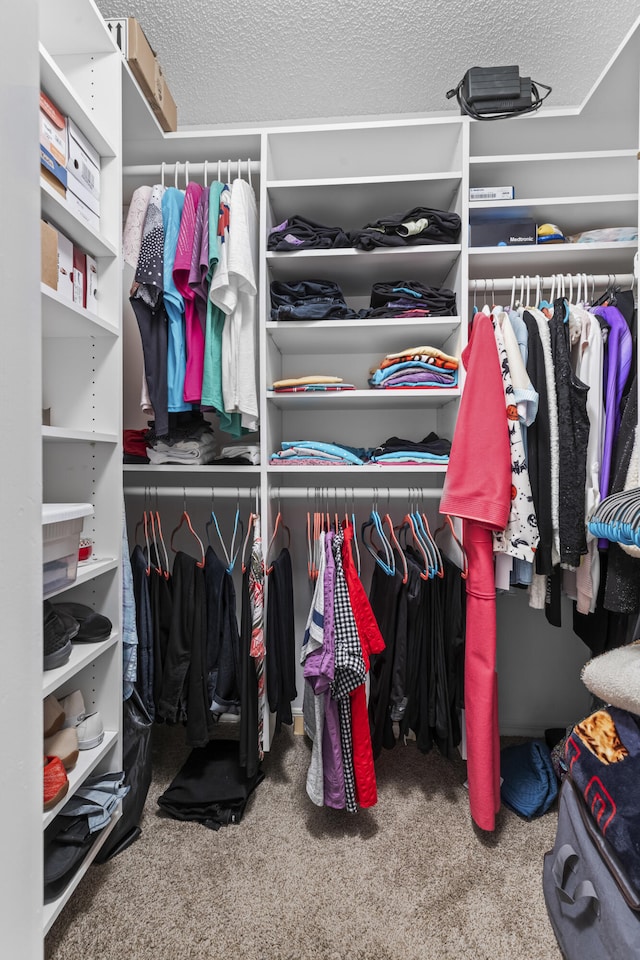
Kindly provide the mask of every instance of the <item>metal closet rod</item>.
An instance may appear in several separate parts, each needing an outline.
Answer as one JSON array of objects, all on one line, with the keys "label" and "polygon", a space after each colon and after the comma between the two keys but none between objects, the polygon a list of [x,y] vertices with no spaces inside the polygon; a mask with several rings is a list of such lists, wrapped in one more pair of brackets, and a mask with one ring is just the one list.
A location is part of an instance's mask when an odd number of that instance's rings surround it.
[{"label": "metal closet rod", "polygon": [[384,501],[388,498],[409,500],[414,499],[440,499],[443,491],[439,488],[424,488],[417,485],[410,487],[391,487],[383,485],[373,487],[333,486],[321,486],[295,487],[282,486],[270,488],[269,495],[271,499],[296,499],[321,500],[327,498],[340,500],[363,499]]},{"label": "metal closet rod", "polygon": [[191,499],[195,498],[238,499],[250,498],[255,499],[259,494],[259,487],[218,486],[200,486],[196,487],[184,486],[168,486],[160,484],[149,484],[145,486],[124,486],[124,491],[126,495],[153,498],[157,495],[161,495],[165,497],[186,498]]},{"label": "metal closet rod", "polygon": [[[424,488],[419,486],[405,487],[390,487],[386,485],[371,487],[338,486],[324,485],[320,486],[310,485],[303,487],[274,486],[268,490],[270,499],[293,499],[320,500],[327,498],[350,501],[352,499],[384,500],[388,498],[409,500],[414,499],[440,499],[442,492],[440,488]],[[144,486],[124,486],[126,495],[153,498],[157,494],[165,497],[221,499],[255,498],[259,492],[258,487],[212,486],[168,486],[161,484],[152,484]]]},{"label": "metal closet rod", "polygon": [[[634,275],[630,273],[621,274],[613,273],[596,275],[579,272],[558,273],[551,276],[543,276],[528,274],[515,275],[516,290],[523,281],[533,287],[538,283],[549,288],[553,282],[557,283],[558,277],[566,279],[571,278],[573,283],[577,284],[580,277],[584,283],[585,275],[589,285],[603,286],[615,282],[624,286],[632,286],[635,281]],[[499,290],[511,290],[514,284],[514,276],[506,278],[478,278],[469,280],[469,289],[471,293],[475,291],[479,292]]]},{"label": "metal closet rod", "polygon": [[224,173],[228,167],[231,171],[241,170],[247,173],[256,174],[260,172],[261,164],[260,160],[238,158],[234,159],[228,158],[203,162],[181,161],[140,165],[127,165],[122,168],[123,177],[147,177],[162,176],[163,170],[166,176],[181,173],[185,175],[203,177],[206,170],[210,177],[217,176],[218,164]]}]

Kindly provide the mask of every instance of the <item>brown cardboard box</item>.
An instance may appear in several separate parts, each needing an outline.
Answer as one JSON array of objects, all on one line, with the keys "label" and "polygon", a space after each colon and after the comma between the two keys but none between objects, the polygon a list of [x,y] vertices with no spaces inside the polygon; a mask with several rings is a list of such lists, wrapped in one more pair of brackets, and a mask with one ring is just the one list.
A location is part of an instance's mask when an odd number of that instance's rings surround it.
[{"label": "brown cardboard box", "polygon": [[160,124],[165,132],[172,132],[177,130],[177,108],[163,74],[160,65],[156,62],[156,72],[155,93],[154,98],[150,100],[150,104]]},{"label": "brown cardboard box", "polygon": [[140,25],[135,18],[107,18],[105,22],[119,48],[120,48],[161,126],[167,132],[177,130],[177,109],[155,54],[148,42]]},{"label": "brown cardboard box", "polygon": [[133,18],[127,18],[127,41],[126,56],[130,66],[147,99],[153,101],[155,96],[156,78],[156,57],[138,21]]},{"label": "brown cardboard box", "polygon": [[51,225],[41,220],[41,281],[55,290],[57,290],[58,273],[58,233]]}]

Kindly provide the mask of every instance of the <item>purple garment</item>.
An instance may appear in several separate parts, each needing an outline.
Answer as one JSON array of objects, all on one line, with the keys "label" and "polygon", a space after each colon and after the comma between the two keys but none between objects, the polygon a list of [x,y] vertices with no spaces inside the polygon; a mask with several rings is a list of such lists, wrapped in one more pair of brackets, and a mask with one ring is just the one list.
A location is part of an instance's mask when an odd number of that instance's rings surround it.
[{"label": "purple garment", "polygon": [[196,213],[196,219],[189,277],[189,286],[194,292],[197,312],[204,331],[206,320],[208,290],[206,279],[208,268],[209,233],[208,226],[209,190],[203,190],[199,198]]},{"label": "purple garment", "polygon": [[456,378],[450,374],[438,371],[421,370],[414,373],[404,370],[389,377],[377,384],[372,385],[382,389],[397,385],[418,385],[430,386],[435,384],[450,387],[456,386]]},{"label": "purple garment", "polygon": [[[337,809],[343,809],[346,803],[338,707],[337,701],[332,698],[328,688],[325,694],[325,719],[322,744],[324,787],[324,805]],[[324,647],[328,648],[323,664],[325,677],[329,680],[329,670],[333,679],[335,641],[334,624],[334,603],[335,563],[332,550],[333,533],[329,532],[325,536],[325,556],[326,564],[324,578]],[[327,665],[330,659],[331,666]]]},{"label": "purple garment", "polygon": [[[612,456],[621,421],[621,399],[630,371],[632,356],[632,338],[627,322],[616,306],[594,308],[593,312],[604,318],[610,329],[607,344],[607,353],[603,384],[605,416],[604,438],[600,477],[600,492],[602,500],[609,494]],[[608,541],[602,541],[606,546]]]}]

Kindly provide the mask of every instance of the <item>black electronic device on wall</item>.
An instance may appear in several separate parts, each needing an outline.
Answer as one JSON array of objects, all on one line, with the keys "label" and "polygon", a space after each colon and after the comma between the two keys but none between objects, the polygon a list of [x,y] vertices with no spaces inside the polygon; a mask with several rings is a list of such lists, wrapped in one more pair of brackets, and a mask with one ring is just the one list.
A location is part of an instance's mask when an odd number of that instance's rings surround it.
[{"label": "black electronic device on wall", "polygon": [[[495,67],[471,67],[456,87],[446,92],[447,100],[456,97],[462,113],[479,120],[505,119],[509,117],[535,112],[551,92],[551,87],[527,77],[520,77],[518,66],[499,66]],[[540,96],[539,87],[547,91],[544,95]]]}]

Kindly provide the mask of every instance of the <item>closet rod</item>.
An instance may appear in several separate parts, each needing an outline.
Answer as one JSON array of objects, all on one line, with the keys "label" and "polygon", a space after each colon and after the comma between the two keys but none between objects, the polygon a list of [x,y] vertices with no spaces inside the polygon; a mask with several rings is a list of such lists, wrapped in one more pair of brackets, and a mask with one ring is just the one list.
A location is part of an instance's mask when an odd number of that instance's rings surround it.
[{"label": "closet rod", "polygon": [[321,486],[311,485],[307,487],[274,487],[269,490],[270,499],[297,499],[320,500],[327,498],[341,500],[361,499],[386,501],[387,497],[407,500],[416,499],[440,499],[443,491],[439,488],[423,488],[417,485],[412,487],[391,487],[382,484],[375,487],[355,487]]},{"label": "closet rod", "polygon": [[[219,160],[211,160],[206,163],[209,180],[213,180],[217,175],[218,163],[220,163],[222,174],[226,174],[228,165],[232,174],[237,172],[239,163],[241,172],[247,175],[249,162],[251,175],[260,173],[261,164],[259,160],[236,158],[228,158]],[[202,178],[205,171],[205,162],[177,161],[164,163],[165,177],[175,176],[177,166],[179,174],[184,176],[186,169],[187,162],[189,178],[195,177]],[[162,163],[141,165],[125,165],[122,169],[123,177],[159,177],[162,173]]]},{"label": "closet rod", "polygon": [[[585,277],[585,272],[567,272],[556,274],[552,276],[541,276],[529,274],[521,274],[515,275],[516,290],[523,281],[533,287],[539,282],[545,287],[549,287],[559,277],[567,279],[571,277],[575,285],[578,281],[578,277]],[[469,280],[469,293],[478,292],[504,290],[511,290],[514,283],[514,276],[506,278],[479,278]],[[586,276],[589,285],[602,286],[614,282],[623,286],[632,286],[635,282],[634,274],[619,274],[613,273],[596,275],[587,273]]]},{"label": "closet rod", "polygon": [[209,486],[192,487],[188,486],[168,486],[154,483],[144,486],[124,486],[124,491],[126,495],[155,498],[156,494],[168,497],[181,498],[185,497],[189,499],[198,498],[236,499],[243,498],[255,498],[259,492],[259,487],[247,487],[227,486],[223,487]]},{"label": "closet rod", "polygon": [[[311,485],[302,487],[273,486],[269,491],[269,499],[292,499],[321,500],[326,498],[351,501],[351,499],[384,500],[388,498],[409,500],[440,499],[442,492],[440,488],[424,488],[417,485],[410,487],[391,487],[382,484],[374,487],[363,487],[320,485]],[[258,491],[256,487],[172,486],[150,484],[145,486],[124,486],[125,495],[141,497],[155,497],[156,493],[165,497],[208,498],[228,499],[255,498]]]}]

